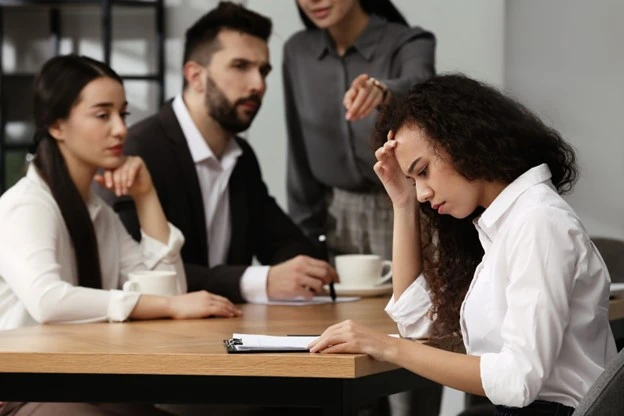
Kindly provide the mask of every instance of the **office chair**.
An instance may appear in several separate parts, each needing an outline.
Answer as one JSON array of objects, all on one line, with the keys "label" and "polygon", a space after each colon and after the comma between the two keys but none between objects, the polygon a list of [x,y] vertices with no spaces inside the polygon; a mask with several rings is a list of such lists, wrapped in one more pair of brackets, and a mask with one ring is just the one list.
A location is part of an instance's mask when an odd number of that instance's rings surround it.
[{"label": "office chair", "polygon": [[572,416],[621,416],[624,412],[624,350],[622,350],[607,366],[603,372],[592,386],[588,392],[582,399]]},{"label": "office chair", "polygon": [[457,416],[492,416],[494,412],[494,405],[485,397],[470,394],[466,393],[465,400],[465,410],[458,414]]},{"label": "office chair", "polygon": [[[603,237],[591,237],[592,241],[600,253],[604,260],[610,275],[612,282],[620,283],[624,282],[624,241],[618,239]],[[624,320],[611,321],[611,327],[616,343],[618,352],[624,348]]]},{"label": "office chair", "polygon": [[591,237],[592,241],[602,256],[611,277],[611,282],[624,282],[624,240],[604,237]]},{"label": "office chair", "polygon": [[[572,416],[620,416],[624,414],[624,349],[619,352],[617,356],[608,363],[605,369],[591,387],[587,393],[581,400]],[[472,398],[472,406],[457,416],[491,416],[493,413],[493,405],[483,402],[484,398],[479,396],[467,395],[466,400],[468,405],[468,398]]]}]

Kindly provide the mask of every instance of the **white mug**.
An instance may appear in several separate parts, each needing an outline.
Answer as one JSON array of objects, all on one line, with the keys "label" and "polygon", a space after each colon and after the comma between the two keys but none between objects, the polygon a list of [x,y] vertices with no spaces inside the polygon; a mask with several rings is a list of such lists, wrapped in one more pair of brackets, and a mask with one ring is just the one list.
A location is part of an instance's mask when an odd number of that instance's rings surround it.
[{"label": "white mug", "polygon": [[176,272],[171,270],[143,270],[142,271],[129,272],[129,280],[124,283],[123,288],[124,291],[140,292],[144,294],[166,296],[172,296],[180,294]]},{"label": "white mug", "polygon": [[[340,279],[340,285],[347,287],[351,287],[370,288],[388,282],[392,276],[392,262],[387,260],[382,260],[379,255],[367,254],[350,254],[346,255],[339,255],[335,257],[336,270]],[[382,275],[383,268],[388,267],[388,271]]]}]

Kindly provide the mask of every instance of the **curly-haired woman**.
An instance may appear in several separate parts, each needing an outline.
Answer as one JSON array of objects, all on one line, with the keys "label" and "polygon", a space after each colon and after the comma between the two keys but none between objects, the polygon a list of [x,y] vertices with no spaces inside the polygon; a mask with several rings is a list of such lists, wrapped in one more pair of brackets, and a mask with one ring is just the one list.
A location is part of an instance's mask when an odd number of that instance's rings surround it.
[{"label": "curly-haired woman", "polygon": [[311,346],[311,352],[366,353],[380,360],[390,361],[441,384],[471,393],[487,396],[496,406],[497,415],[530,414],[520,408],[540,409],[545,414],[569,415],[616,352],[608,320],[609,275],[604,263],[575,212],[560,195],[571,190],[577,177],[574,151],[559,135],[523,106],[493,88],[461,75],[444,75],[421,83],[404,98],[385,107],[377,124],[377,134],[382,146],[375,152],[378,161],[374,167],[392,201],[394,213],[393,267],[393,296],[386,310],[397,323],[402,336],[412,338],[437,337],[460,332],[468,354],[448,352],[405,339],[391,338],[350,321],[331,326]]}]

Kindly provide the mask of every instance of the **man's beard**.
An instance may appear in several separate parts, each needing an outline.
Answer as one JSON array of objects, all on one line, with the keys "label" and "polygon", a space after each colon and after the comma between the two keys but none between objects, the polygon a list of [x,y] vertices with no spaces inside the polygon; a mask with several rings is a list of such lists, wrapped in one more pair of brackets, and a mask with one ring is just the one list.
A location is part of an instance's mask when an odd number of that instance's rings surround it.
[{"label": "man's beard", "polygon": [[250,101],[257,104],[257,109],[259,109],[262,101],[260,96],[256,94],[243,98],[239,99],[232,105],[210,76],[207,76],[207,85],[205,97],[205,104],[208,110],[209,115],[225,130],[234,134],[246,130],[250,125],[257,114],[257,110],[246,120],[239,118],[237,111],[238,106]]}]

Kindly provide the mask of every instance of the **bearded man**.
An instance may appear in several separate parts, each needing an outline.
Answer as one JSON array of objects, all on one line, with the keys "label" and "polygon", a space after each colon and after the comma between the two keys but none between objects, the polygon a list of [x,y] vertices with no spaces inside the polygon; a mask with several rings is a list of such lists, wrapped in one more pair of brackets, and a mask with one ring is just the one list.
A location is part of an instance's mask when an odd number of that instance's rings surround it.
[{"label": "bearded man", "polygon": [[[289,218],[270,195],[262,178],[257,158],[249,144],[236,135],[249,127],[260,108],[266,89],[266,78],[271,69],[267,42],[273,26],[269,19],[234,3],[223,2],[199,19],[186,33],[183,68],[184,84],[182,93],[164,105],[160,112],[130,127],[125,149],[125,154],[141,156],[149,169],[167,219],[182,231],[186,241],[181,253],[185,264],[189,291],[205,290],[225,296],[234,302],[262,302],[275,299],[310,298],[331,281],[337,281],[335,270],[323,259],[324,255]],[[119,197],[112,203],[128,230],[137,240],[141,238],[135,208],[131,200]],[[261,265],[251,265],[254,256]]]}]

